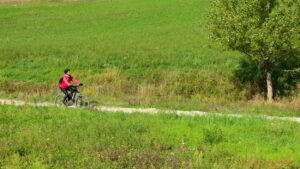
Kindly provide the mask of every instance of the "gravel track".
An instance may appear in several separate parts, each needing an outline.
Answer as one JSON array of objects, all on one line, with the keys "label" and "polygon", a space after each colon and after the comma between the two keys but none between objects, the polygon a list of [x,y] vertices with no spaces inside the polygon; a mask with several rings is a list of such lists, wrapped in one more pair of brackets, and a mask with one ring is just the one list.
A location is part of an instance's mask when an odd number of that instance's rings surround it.
[{"label": "gravel track", "polygon": [[[196,116],[194,115],[201,116],[212,115],[223,116],[234,117],[238,118],[247,117],[247,115],[231,114],[211,113],[200,111],[191,111],[171,110],[163,110],[152,108],[131,108],[115,107],[99,106],[95,106],[92,108],[100,111],[111,112],[117,112],[132,113],[137,112],[150,114],[165,113],[171,113],[181,115],[189,115]],[[48,102],[32,103],[20,100],[8,99],[0,99],[0,104],[14,105],[17,106],[29,105],[34,106],[54,106],[54,104]],[[287,117],[267,116],[252,116],[255,117],[262,118],[270,120],[282,120],[293,121],[299,123],[300,123],[300,117]],[[69,108],[77,108],[73,106]]]}]

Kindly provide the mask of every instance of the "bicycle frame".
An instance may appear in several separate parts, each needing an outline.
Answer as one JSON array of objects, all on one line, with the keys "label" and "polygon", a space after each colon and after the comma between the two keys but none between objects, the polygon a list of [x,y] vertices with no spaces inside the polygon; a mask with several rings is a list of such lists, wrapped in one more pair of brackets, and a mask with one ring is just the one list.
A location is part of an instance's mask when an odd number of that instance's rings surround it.
[{"label": "bicycle frame", "polygon": [[80,86],[74,86],[70,88],[72,89],[70,90],[69,90],[72,94],[72,95],[71,99],[74,100],[75,100],[75,98],[77,94],[78,93],[80,92],[76,89]]},{"label": "bicycle frame", "polygon": [[[75,103],[77,107],[79,104],[80,108],[81,106],[88,107],[90,103],[90,102],[87,96],[81,94],[78,90],[78,87],[80,86],[72,86],[67,90],[67,94],[68,96],[69,97],[65,98],[65,95],[60,94],[55,97],[55,103],[56,105],[61,103],[66,106],[71,106]],[[85,101],[82,101],[83,100]]]},{"label": "bicycle frame", "polygon": [[73,93],[72,91],[72,100],[74,100],[76,96],[77,92],[78,91],[74,91]]}]

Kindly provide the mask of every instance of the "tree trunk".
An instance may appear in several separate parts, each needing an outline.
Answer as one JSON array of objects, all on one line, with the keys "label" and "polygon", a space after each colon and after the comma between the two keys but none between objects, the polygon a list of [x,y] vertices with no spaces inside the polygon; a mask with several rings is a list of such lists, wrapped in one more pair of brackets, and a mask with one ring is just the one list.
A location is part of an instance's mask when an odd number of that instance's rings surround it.
[{"label": "tree trunk", "polygon": [[265,68],[266,75],[267,89],[267,98],[268,102],[273,102],[273,89],[272,80],[271,69],[269,65],[266,65]]}]

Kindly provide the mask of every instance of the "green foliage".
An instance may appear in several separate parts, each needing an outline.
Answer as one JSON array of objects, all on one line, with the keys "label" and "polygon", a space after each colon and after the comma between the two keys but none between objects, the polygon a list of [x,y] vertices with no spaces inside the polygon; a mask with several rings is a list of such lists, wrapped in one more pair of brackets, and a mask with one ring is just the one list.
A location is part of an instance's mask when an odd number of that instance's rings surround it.
[{"label": "green foliage", "polygon": [[263,64],[268,63],[272,66],[274,66],[284,60],[288,60],[290,52],[294,49],[295,45],[293,42],[299,33],[300,27],[300,0],[257,0],[251,1],[229,0],[213,0],[211,4],[210,16],[211,22],[211,29],[215,38],[232,49],[240,51],[251,57],[254,60]]},{"label": "green foliage", "polygon": [[200,117],[196,116],[180,116],[173,114],[161,114],[151,115],[136,113],[132,114],[99,112],[82,109],[53,108],[49,107],[20,107],[0,105],[0,168],[84,168],[88,167],[93,168],[280,168],[284,167],[293,168],[299,167],[300,155],[298,150],[300,146],[298,138],[300,126],[298,123],[283,121],[270,121],[253,118],[235,118],[215,116]]},{"label": "green foliage", "polygon": [[211,4],[211,8],[209,13],[210,25],[213,37],[231,49],[240,51],[249,57],[264,68],[266,74],[267,90],[267,95],[268,101],[273,101],[273,87],[272,82],[274,78],[272,74],[274,68],[276,69],[283,62],[290,60],[296,49],[297,36],[300,34],[300,0],[255,0],[251,1],[229,0],[213,0]]}]

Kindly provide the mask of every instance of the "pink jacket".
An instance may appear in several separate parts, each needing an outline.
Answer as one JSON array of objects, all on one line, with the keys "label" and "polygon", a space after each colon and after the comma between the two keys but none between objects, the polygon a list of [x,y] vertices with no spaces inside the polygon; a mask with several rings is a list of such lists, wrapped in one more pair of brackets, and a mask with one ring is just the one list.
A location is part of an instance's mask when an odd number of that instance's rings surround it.
[{"label": "pink jacket", "polygon": [[81,83],[74,78],[72,78],[68,75],[64,74],[63,77],[61,85],[60,83],[60,88],[62,88],[66,89],[70,86],[70,82],[72,81],[79,85]]}]

